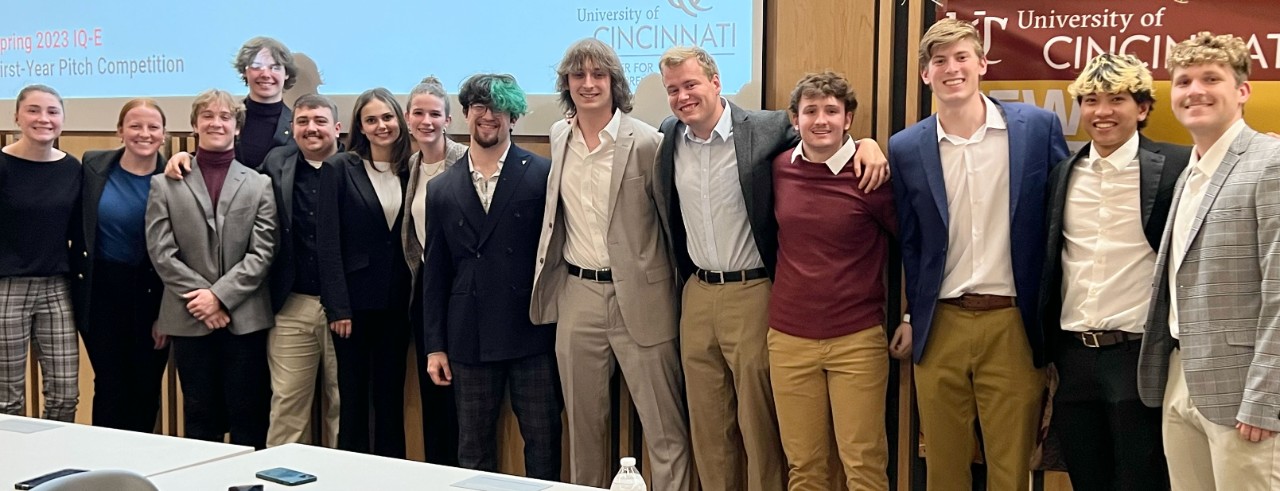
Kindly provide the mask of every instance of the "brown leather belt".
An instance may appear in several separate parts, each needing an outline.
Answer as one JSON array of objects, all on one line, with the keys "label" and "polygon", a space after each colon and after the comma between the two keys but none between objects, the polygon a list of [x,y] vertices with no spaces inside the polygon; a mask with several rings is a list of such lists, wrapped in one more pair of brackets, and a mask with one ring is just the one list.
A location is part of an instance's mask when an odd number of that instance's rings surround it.
[{"label": "brown leather belt", "polygon": [[1084,346],[1091,348],[1098,348],[1110,346],[1132,341],[1139,341],[1143,338],[1141,334],[1130,333],[1123,331],[1089,331],[1085,332],[1067,332],[1069,336],[1082,342]]},{"label": "brown leather belt", "polygon": [[956,306],[965,310],[976,311],[986,311],[1013,307],[1015,305],[1014,301],[1014,297],[995,295],[979,294],[973,294],[969,293],[959,297],[939,299],[940,302]]}]

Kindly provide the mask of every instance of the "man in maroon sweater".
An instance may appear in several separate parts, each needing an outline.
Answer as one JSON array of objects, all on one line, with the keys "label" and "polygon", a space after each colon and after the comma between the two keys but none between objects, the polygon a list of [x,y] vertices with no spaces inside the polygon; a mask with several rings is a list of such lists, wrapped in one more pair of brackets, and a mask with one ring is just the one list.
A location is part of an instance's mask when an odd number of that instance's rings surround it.
[{"label": "man in maroon sweater", "polygon": [[773,159],[774,209],[778,224],[778,251],[776,276],[769,303],[769,361],[780,434],[788,462],[790,489],[826,489],[831,472],[827,467],[833,431],[848,488],[888,490],[884,400],[888,377],[888,353],[904,358],[910,351],[910,337],[895,333],[891,349],[884,324],[886,299],[885,274],[890,238],[897,233],[892,191],[888,186],[866,191],[860,189],[851,163],[858,144],[846,134],[856,109],[856,98],[846,79],[832,72],[806,75],[792,92],[789,111],[802,143]]}]

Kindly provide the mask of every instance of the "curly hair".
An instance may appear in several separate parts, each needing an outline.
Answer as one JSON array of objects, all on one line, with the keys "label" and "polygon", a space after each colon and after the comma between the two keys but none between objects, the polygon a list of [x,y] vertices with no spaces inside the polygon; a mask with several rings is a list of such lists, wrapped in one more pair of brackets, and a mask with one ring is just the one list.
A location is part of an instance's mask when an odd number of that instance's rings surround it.
[{"label": "curly hair", "polygon": [[1251,59],[1245,41],[1241,38],[1230,34],[1214,35],[1207,31],[1201,31],[1191,38],[1175,45],[1170,51],[1166,63],[1171,73],[1175,69],[1184,69],[1191,66],[1204,64],[1219,63],[1230,67],[1234,73],[1238,85],[1247,81],[1251,70]]},{"label": "curly hair", "polygon": [[793,115],[797,115],[801,99],[807,97],[821,97],[832,96],[843,103],[846,112],[854,112],[858,106],[855,92],[850,86],[848,80],[838,73],[827,71],[826,72],[806,74],[797,84],[791,94],[788,110]]},{"label": "curly hair", "polygon": [[512,119],[516,119],[528,113],[528,107],[525,93],[520,87],[513,76],[508,74],[478,74],[472,76],[462,83],[459,93],[459,100],[465,114],[473,104],[483,104],[489,106],[492,110],[510,115]]}]

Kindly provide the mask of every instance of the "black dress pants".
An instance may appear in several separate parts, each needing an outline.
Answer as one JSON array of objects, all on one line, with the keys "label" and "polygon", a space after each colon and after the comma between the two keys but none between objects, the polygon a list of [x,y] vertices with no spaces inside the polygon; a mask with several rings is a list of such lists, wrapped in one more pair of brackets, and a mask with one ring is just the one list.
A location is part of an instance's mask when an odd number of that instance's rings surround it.
[{"label": "black dress pants", "polygon": [[271,391],[266,349],[268,330],[264,329],[243,335],[234,335],[225,327],[199,337],[172,337],[175,359],[184,399],[185,437],[220,442],[229,431],[231,443],[264,449],[269,419]]},{"label": "black dress pants", "polygon": [[[422,409],[423,438],[425,462],[456,467],[458,463],[458,434],[457,411],[453,387],[435,385],[427,372],[427,355],[422,337],[422,314],[421,295],[417,295],[409,311],[411,318],[411,329],[417,361],[417,371]],[[421,274],[417,280],[419,284],[416,291],[421,291]]]},{"label": "black dress pants", "polygon": [[450,361],[457,401],[460,432],[459,459],[461,467],[497,473],[498,459],[497,438],[498,420],[504,395],[510,390],[510,402],[523,438],[526,477],[559,482],[561,478],[562,441],[562,418],[563,402],[555,353],[546,353],[517,359],[473,364]]},{"label": "black dress pants", "polygon": [[150,433],[154,431],[160,406],[161,382],[169,353],[168,348],[155,350],[151,332],[159,310],[159,288],[164,288],[146,266],[134,266],[98,260],[93,267],[95,273],[91,290],[88,328],[81,336],[94,371],[94,393],[92,403],[92,423],[96,426]]},{"label": "black dress pants", "polygon": [[1146,407],[1139,398],[1136,385],[1137,369],[1141,340],[1136,340],[1099,348],[1087,348],[1079,339],[1060,333],[1062,349],[1056,364],[1060,380],[1054,403],[1053,429],[1060,440],[1073,489],[1096,491],[1169,490],[1168,472],[1162,445],[1160,409]]},{"label": "black dress pants", "polygon": [[409,338],[408,315],[404,308],[374,310],[357,310],[353,314],[351,335],[345,339],[334,335],[333,340],[338,363],[338,379],[341,404],[338,443],[339,449],[405,459],[406,445],[404,426],[404,390]]}]

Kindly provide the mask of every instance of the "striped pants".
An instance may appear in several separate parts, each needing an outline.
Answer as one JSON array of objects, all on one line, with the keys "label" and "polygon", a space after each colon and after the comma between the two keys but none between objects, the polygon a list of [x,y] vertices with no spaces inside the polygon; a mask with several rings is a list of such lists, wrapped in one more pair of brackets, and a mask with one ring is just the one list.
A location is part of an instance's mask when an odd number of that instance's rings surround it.
[{"label": "striped pants", "polygon": [[74,420],[78,399],[78,341],[73,321],[69,289],[66,279],[60,276],[47,277],[16,277],[0,278],[0,414],[24,415],[25,403],[25,372],[29,345],[33,339],[39,352],[44,394],[44,418],[69,422]]}]

